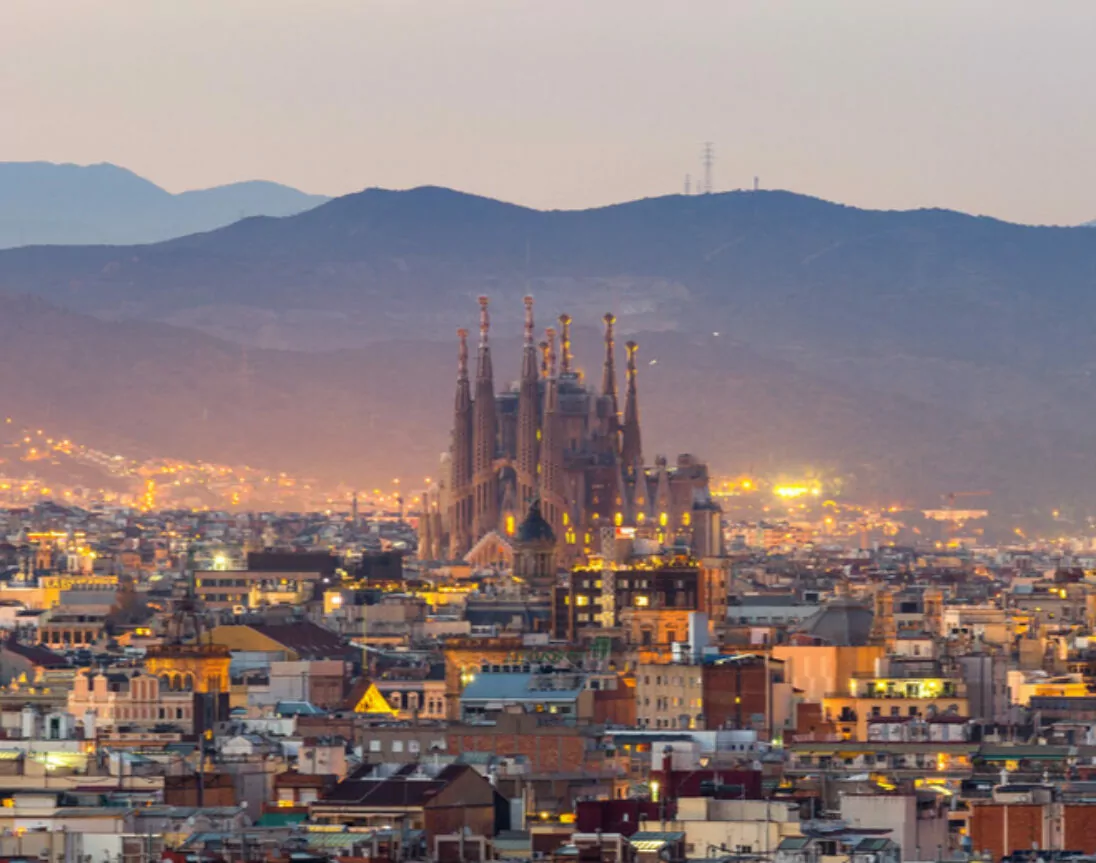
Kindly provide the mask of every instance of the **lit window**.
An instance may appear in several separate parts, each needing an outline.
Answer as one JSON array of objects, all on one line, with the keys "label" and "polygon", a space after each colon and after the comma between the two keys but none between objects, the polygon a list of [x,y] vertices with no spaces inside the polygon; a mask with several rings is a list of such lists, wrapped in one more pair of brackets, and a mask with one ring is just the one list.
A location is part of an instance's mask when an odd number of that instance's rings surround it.
[{"label": "lit window", "polygon": [[637,607],[645,607],[649,606],[649,597],[645,595],[637,595],[634,600]]}]

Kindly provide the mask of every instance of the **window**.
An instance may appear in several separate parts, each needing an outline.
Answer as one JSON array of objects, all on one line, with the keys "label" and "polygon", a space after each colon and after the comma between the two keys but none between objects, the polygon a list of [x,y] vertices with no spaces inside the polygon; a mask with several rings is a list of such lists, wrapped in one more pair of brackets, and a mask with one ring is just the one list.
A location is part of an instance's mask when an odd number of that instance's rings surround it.
[{"label": "window", "polygon": [[391,751],[394,753],[402,753],[404,750],[404,745],[402,740],[393,740],[391,744]]},{"label": "window", "polygon": [[408,751],[411,753],[416,753],[416,754],[420,752],[420,742],[416,740],[413,740],[408,742]]},{"label": "window", "polygon": [[382,748],[381,741],[377,739],[369,740],[369,752],[381,752]]}]

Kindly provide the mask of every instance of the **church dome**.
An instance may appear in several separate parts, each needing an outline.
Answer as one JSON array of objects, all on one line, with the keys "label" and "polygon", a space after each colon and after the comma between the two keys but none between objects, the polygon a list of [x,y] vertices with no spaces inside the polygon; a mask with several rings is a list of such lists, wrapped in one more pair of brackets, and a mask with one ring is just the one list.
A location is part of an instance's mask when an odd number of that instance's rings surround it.
[{"label": "church dome", "polygon": [[555,544],[555,536],[551,526],[542,515],[539,497],[535,497],[530,504],[528,512],[525,518],[518,527],[515,537],[516,543],[538,543]]}]

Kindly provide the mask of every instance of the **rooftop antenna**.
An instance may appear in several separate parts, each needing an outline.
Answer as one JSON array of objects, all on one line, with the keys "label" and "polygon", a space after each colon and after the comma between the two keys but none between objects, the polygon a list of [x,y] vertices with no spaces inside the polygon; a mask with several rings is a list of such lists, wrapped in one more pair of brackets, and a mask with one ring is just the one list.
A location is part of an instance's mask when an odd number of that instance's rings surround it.
[{"label": "rooftop antenna", "polygon": [[710,142],[703,144],[702,157],[702,162],[704,174],[703,183],[703,194],[712,194],[712,171],[714,163],[714,145]]}]

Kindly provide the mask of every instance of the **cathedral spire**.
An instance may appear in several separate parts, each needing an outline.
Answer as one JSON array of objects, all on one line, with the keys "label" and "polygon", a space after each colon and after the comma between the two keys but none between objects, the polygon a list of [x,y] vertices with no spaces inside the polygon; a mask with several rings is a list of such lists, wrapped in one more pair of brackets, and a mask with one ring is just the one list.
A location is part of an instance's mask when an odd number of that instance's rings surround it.
[{"label": "cathedral spire", "polygon": [[621,457],[626,471],[642,464],[642,449],[640,431],[637,380],[636,354],[638,347],[636,342],[630,341],[626,343],[627,357],[627,374],[626,399],[623,428]]},{"label": "cathedral spire", "polygon": [[468,370],[468,330],[464,328],[457,329],[458,341],[458,382],[462,381],[466,383],[469,379]]},{"label": "cathedral spire", "polygon": [[489,299],[485,296],[480,296],[478,300],[480,307],[480,321],[479,330],[480,334],[477,379],[481,379],[484,375],[490,376],[492,372],[490,360],[489,339],[490,317],[488,309]]},{"label": "cathedral spire", "polygon": [[545,387],[542,435],[539,451],[539,490],[544,516],[557,536],[560,536],[562,521],[561,477],[562,469],[562,443],[560,423],[558,412],[558,384],[555,347],[556,331],[549,327],[546,331],[546,343],[545,360],[548,372]]},{"label": "cathedral spire", "polygon": [[457,382],[451,443],[450,476],[450,496],[448,518],[450,541],[449,554],[453,559],[461,556],[471,547],[472,516],[473,442],[473,409],[468,370],[468,331],[462,328],[457,331],[458,345]]},{"label": "cathedral spire", "polygon": [[480,311],[480,335],[473,412],[473,490],[474,496],[472,526],[475,541],[491,530],[498,528],[498,478],[495,468],[496,443],[497,437],[496,404],[491,356],[488,338],[490,323],[487,297],[482,295],[479,299]]},{"label": "cathedral spire", "polygon": [[602,396],[606,402],[606,431],[612,444],[613,453],[619,453],[620,417],[616,383],[615,362],[615,342],[614,333],[615,317],[610,313],[606,313],[603,318],[605,325],[605,355],[603,367],[602,390]]},{"label": "cathedral spire", "polygon": [[610,313],[606,313],[603,318],[605,326],[605,333],[604,337],[605,353],[603,368],[602,396],[611,397],[615,408],[617,399],[615,372],[615,361],[614,357],[615,345],[614,331],[615,317]]},{"label": "cathedral spire", "polygon": [[523,346],[527,350],[534,347],[534,322],[533,307],[534,301],[532,296],[526,295],[523,300],[525,309]]},{"label": "cathedral spire", "polygon": [[560,375],[567,374],[572,371],[572,360],[570,330],[571,318],[568,314],[561,314],[559,318],[560,330]]},{"label": "cathedral spire", "polygon": [[518,490],[517,506],[523,506],[534,496],[537,474],[537,453],[540,422],[540,412],[537,359],[534,335],[533,298],[527,295],[524,299],[525,312],[522,365],[519,390],[517,426],[516,467]]},{"label": "cathedral spire", "polygon": [[557,376],[556,363],[556,330],[550,327],[546,329],[546,350],[545,355],[547,370],[547,377],[552,380]]}]

